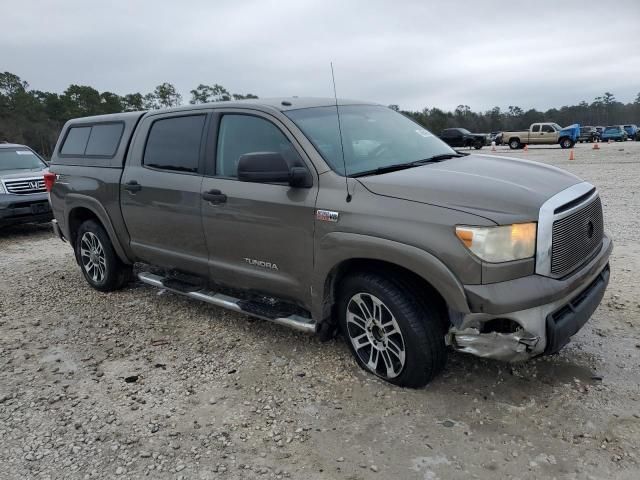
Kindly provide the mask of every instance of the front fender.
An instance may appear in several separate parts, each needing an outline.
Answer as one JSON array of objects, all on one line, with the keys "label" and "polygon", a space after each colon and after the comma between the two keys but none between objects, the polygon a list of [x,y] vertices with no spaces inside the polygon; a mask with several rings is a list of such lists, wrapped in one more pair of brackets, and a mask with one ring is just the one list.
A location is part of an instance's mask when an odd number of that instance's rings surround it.
[{"label": "front fender", "polygon": [[332,232],[321,238],[316,248],[315,268],[312,284],[313,289],[312,304],[312,313],[316,321],[322,321],[326,316],[324,309],[324,302],[328,296],[326,280],[333,270],[344,261],[358,259],[367,259],[378,260],[394,264],[407,269],[418,275],[432,285],[446,301],[449,308],[464,313],[470,312],[464,288],[460,282],[444,263],[430,253],[416,247],[382,238],[359,234],[343,232]]},{"label": "front fender", "polygon": [[580,135],[580,124],[574,124],[564,128],[559,132],[558,137],[559,140],[567,137],[571,139],[572,141],[576,142]]}]

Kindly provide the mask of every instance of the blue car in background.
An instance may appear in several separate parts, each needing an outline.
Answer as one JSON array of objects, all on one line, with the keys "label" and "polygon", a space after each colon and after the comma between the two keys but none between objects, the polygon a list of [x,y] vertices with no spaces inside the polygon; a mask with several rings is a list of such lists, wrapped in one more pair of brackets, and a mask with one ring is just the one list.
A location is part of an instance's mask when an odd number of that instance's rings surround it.
[{"label": "blue car in background", "polygon": [[638,140],[638,126],[634,124],[630,124],[628,125],[624,125],[623,127],[626,132],[627,132],[628,136],[631,140]]},{"label": "blue car in background", "polygon": [[610,140],[613,141],[626,141],[628,137],[627,133],[623,127],[619,125],[614,126],[607,126],[604,130],[601,136],[601,141],[606,142]]}]

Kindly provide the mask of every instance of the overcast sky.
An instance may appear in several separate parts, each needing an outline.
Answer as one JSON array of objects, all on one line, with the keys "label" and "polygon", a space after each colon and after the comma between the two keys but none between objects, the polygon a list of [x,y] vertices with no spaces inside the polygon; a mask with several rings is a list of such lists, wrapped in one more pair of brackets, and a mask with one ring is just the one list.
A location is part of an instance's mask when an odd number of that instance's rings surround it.
[{"label": "overcast sky", "polygon": [[400,105],[404,110],[435,106],[451,110],[461,103],[480,111],[496,105],[543,109],[590,100],[608,90],[620,101],[631,102],[640,91],[640,0],[593,1],[583,0],[478,1],[282,0],[278,1],[208,0],[101,1],[83,0],[46,1],[20,0],[1,10],[0,70],[14,72],[36,89],[61,92],[71,83],[88,85],[120,94],[151,91],[159,82],[173,82],[188,102],[189,90],[201,83],[218,83],[235,93],[253,93],[262,97],[285,96],[332,96],[330,61],[335,65],[338,96]]}]

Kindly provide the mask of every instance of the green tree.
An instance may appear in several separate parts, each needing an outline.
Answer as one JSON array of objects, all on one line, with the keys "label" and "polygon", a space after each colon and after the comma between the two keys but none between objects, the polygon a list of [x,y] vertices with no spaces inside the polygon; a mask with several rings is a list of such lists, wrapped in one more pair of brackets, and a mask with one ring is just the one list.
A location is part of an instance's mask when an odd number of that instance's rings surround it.
[{"label": "green tree", "polygon": [[144,102],[145,108],[153,109],[174,107],[182,105],[182,98],[181,94],[177,92],[175,86],[167,82],[164,82],[156,87],[152,93],[145,95]]},{"label": "green tree", "polygon": [[212,86],[201,84],[195,89],[190,91],[191,95],[190,104],[196,104],[207,103],[231,100],[231,95],[227,89],[217,83]]},{"label": "green tree", "polygon": [[101,108],[102,100],[99,92],[95,89],[88,86],[74,85],[70,85],[65,91],[61,97],[65,110],[65,114],[67,118],[75,118],[79,117],[97,115],[102,113]]},{"label": "green tree", "polygon": [[140,93],[135,93],[131,94],[126,94],[122,99],[123,111],[139,111],[145,109],[144,104],[144,96]]}]

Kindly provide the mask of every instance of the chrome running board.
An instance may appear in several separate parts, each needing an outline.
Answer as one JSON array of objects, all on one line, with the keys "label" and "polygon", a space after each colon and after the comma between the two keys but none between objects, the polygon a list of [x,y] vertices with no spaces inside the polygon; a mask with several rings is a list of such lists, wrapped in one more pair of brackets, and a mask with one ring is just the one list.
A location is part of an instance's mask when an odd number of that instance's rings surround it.
[{"label": "chrome running board", "polygon": [[190,291],[183,291],[164,285],[165,277],[153,274],[149,272],[142,272],[138,274],[139,280],[146,284],[165,289],[172,292],[230,310],[262,319],[270,322],[288,327],[306,333],[315,333],[315,323],[309,318],[294,314],[284,317],[276,317],[274,318],[256,313],[251,309],[243,308],[243,300],[222,293],[201,289]]}]

